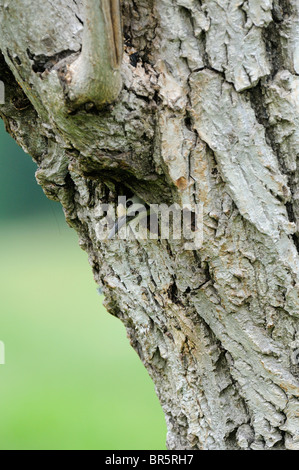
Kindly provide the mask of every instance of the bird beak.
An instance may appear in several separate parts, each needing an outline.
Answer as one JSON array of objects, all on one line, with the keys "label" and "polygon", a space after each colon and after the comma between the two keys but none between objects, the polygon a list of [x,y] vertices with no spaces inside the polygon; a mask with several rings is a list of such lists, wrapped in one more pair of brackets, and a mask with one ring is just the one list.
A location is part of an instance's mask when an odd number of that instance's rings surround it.
[{"label": "bird beak", "polygon": [[126,214],[119,217],[113,227],[109,234],[107,239],[110,240],[114,238],[121,229],[124,226],[130,223],[131,221],[135,220],[137,221],[143,218],[147,214],[147,210],[143,203],[139,198],[135,196],[134,198],[128,200],[127,202],[131,202],[132,205],[128,208]]}]

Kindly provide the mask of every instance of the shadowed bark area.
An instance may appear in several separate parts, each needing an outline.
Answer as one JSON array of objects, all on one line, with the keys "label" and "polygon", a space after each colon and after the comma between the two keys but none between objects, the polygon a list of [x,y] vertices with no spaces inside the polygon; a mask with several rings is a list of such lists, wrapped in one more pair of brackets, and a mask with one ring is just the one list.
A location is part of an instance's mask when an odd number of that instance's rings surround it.
[{"label": "shadowed bark area", "polygon": [[[299,343],[298,169],[299,141],[299,15],[296,0],[122,0],[124,55],[121,69],[123,88],[113,104],[100,109],[93,101],[70,107],[66,73],[80,57],[85,23],[83,1],[55,0],[0,0],[0,78],[5,84],[6,102],[0,109],[8,131],[38,164],[37,179],[48,197],[62,203],[68,224],[77,231],[81,247],[87,251],[96,282],[104,291],[106,308],[125,324],[130,340],[153,380],[168,423],[168,449],[299,449],[299,368],[297,358]],[[203,204],[204,241],[200,250],[187,251],[181,240],[121,240],[101,241],[97,228],[103,216],[100,203],[116,203],[118,196],[136,194],[147,203]]]}]

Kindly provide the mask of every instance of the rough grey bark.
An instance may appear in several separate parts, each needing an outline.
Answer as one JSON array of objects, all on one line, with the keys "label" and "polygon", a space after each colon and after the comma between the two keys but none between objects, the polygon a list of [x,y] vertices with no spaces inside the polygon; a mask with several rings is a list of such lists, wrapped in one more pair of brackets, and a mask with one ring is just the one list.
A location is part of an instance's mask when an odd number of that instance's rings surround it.
[{"label": "rough grey bark", "polygon": [[[67,91],[64,72],[78,57],[81,50],[84,19],[82,0],[0,0],[1,50],[0,77],[6,85],[6,103],[0,110],[8,130],[38,164],[37,177],[47,196],[62,203],[68,223],[78,232],[81,247],[88,252],[96,281],[104,289],[106,309],[125,323],[130,340],[153,379],[168,425],[168,448],[173,449],[299,449],[299,368],[294,357],[299,346],[299,261],[298,252],[299,188],[297,163],[299,152],[299,16],[297,0],[122,0],[125,42],[122,69],[123,89],[114,105],[101,110],[89,103],[73,110]],[[183,241],[114,241],[104,243],[98,239],[97,225],[103,215],[99,210],[100,202],[116,202],[118,196],[136,194],[148,203],[204,203],[204,243],[199,251],[185,251]]]}]

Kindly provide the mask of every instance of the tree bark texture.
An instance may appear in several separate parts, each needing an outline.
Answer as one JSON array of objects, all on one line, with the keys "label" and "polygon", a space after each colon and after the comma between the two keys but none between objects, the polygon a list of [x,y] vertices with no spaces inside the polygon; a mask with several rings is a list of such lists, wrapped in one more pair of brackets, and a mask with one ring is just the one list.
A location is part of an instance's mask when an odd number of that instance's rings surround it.
[{"label": "tree bark texture", "polygon": [[[48,197],[62,203],[68,224],[78,232],[81,247],[87,251],[96,281],[104,290],[106,308],[125,324],[130,340],[153,380],[167,420],[169,449],[299,449],[299,369],[295,354],[299,346],[299,180],[299,14],[297,0],[122,0],[124,55],[121,70],[123,86],[117,102],[100,110],[89,102],[74,109],[71,104],[64,72],[80,56],[85,19],[82,0],[0,0],[1,39],[0,79],[5,83],[6,102],[0,109],[8,131],[38,164],[37,179]],[[165,240],[131,241],[115,240],[105,243],[99,239],[97,227],[101,218],[100,203],[115,203],[118,196],[134,193],[149,203],[204,204],[204,241],[201,250],[185,251],[183,242]]]}]

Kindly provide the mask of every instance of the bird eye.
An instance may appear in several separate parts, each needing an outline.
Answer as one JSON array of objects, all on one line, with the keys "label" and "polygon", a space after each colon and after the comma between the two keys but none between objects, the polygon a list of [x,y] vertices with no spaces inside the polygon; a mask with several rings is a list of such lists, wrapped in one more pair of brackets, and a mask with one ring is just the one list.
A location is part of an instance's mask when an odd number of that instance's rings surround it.
[{"label": "bird eye", "polygon": [[129,199],[128,201],[127,199],[126,206],[128,208],[129,208],[133,205],[133,201]]}]

